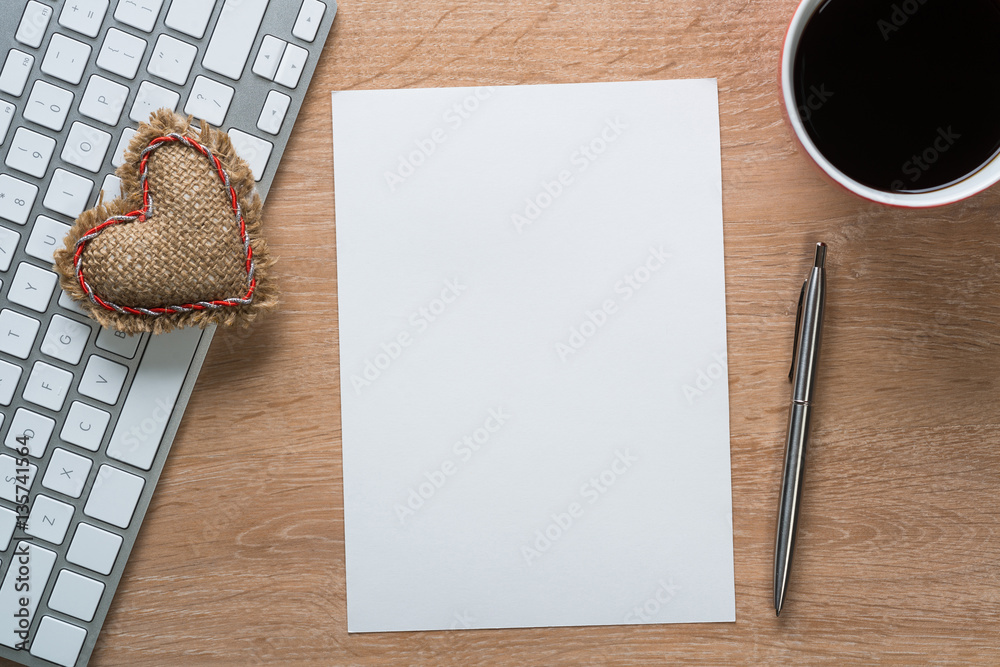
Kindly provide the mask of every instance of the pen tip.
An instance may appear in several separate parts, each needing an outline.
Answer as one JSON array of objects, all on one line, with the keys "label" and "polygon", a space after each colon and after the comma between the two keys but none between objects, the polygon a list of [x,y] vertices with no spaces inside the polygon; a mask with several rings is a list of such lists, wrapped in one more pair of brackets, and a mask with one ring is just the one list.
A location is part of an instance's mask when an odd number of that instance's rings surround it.
[{"label": "pen tip", "polygon": [[780,609],[775,608],[776,617],[780,617]]},{"label": "pen tip", "polygon": [[818,268],[824,268],[827,250],[827,245],[821,242],[817,244],[816,250],[815,261],[814,266]]}]

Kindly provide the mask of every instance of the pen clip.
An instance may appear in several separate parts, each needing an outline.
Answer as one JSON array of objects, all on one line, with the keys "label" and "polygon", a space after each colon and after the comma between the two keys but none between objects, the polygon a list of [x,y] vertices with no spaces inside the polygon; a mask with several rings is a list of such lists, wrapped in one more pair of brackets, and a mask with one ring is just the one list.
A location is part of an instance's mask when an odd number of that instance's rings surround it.
[{"label": "pen clip", "polygon": [[788,377],[789,381],[793,380],[798,347],[802,313],[805,294],[808,280],[804,281],[801,289],[797,308],[796,321],[793,343],[793,352],[791,365]]}]

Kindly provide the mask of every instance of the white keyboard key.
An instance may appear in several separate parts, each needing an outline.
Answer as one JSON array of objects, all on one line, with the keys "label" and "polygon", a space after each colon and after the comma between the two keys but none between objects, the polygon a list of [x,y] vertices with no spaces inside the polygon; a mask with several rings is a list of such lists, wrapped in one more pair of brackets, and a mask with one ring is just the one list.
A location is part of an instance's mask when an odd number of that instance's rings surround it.
[{"label": "white keyboard key", "polygon": [[0,225],[0,271],[8,271],[14,254],[17,248],[21,236],[16,232]]},{"label": "white keyboard key", "polygon": [[152,31],[162,5],[162,0],[120,0],[113,16],[116,20],[139,29],[147,33]]},{"label": "white keyboard key", "polygon": [[40,321],[5,308],[0,313],[0,351],[21,359],[27,359],[40,326]]},{"label": "white keyboard key", "polygon": [[8,300],[39,312],[46,312],[53,291],[57,282],[56,274],[27,263],[20,263],[8,293]]},{"label": "white keyboard key", "polygon": [[180,94],[143,80],[129,115],[130,119],[136,122],[147,122],[152,113],[162,108],[167,108],[172,111],[176,109]]},{"label": "white keyboard key", "polygon": [[25,119],[39,124],[56,131],[61,131],[73,101],[73,93],[38,79],[34,84],[30,95],[23,112]]},{"label": "white keyboard key", "polygon": [[34,48],[39,47],[46,31],[53,10],[43,3],[31,0],[28,4],[21,18],[15,37],[17,41]]},{"label": "white keyboard key", "polygon": [[113,126],[117,125],[129,94],[129,88],[93,74],[89,81],[79,108],[81,114]]},{"label": "white keyboard key", "polygon": [[125,161],[125,153],[131,140],[137,132],[135,129],[129,128],[125,128],[121,137],[115,150],[115,154],[112,159],[112,163],[116,168],[121,166]]},{"label": "white keyboard key", "polygon": [[57,33],[52,36],[41,66],[42,72],[50,75],[72,84],[79,84],[91,52],[91,46]]},{"label": "white keyboard key", "polygon": [[55,250],[63,245],[63,240],[70,226],[52,219],[45,216],[38,216],[32,230],[25,248],[27,254],[48,263],[54,262],[53,254]]},{"label": "white keyboard key", "polygon": [[73,379],[72,373],[40,361],[36,361],[33,366],[22,395],[23,399],[27,401],[54,411],[60,411]]},{"label": "white keyboard key", "polygon": [[59,437],[67,442],[95,452],[98,450],[110,419],[110,414],[94,407],[75,400],[71,405]]},{"label": "white keyboard key", "polygon": [[67,561],[105,575],[109,574],[113,567],[122,543],[122,537],[83,522],[80,522],[67,554]]},{"label": "white keyboard key", "polygon": [[[20,407],[15,413],[9,430],[4,442],[5,446],[19,452],[23,447],[27,447],[28,455],[37,458],[43,456],[47,447],[55,422],[49,418]],[[24,444],[18,442],[18,439],[27,439]]]},{"label": "white keyboard key", "polygon": [[12,122],[16,108],[14,104],[1,100],[0,101],[0,145],[2,145],[6,139],[7,132]]},{"label": "white keyboard key", "polygon": [[203,66],[207,69],[235,80],[240,78],[258,32],[269,0],[225,0],[220,16],[217,22],[203,61]]},{"label": "white keyboard key", "polygon": [[78,390],[80,394],[96,399],[109,405],[114,405],[117,401],[129,369],[125,366],[96,355],[91,355],[88,361]]},{"label": "white keyboard key", "polygon": [[51,319],[46,333],[41,345],[41,352],[46,355],[73,365],[78,364],[81,358],[92,330],[90,325],[54,313]]},{"label": "white keyboard key", "polygon": [[66,293],[60,290],[60,295],[58,299],[58,303],[61,307],[76,313],[87,316],[88,314],[81,306],[78,302],[69,297]]},{"label": "white keyboard key", "polygon": [[26,532],[27,534],[47,541],[53,544],[58,545],[62,543],[71,522],[74,510],[73,506],[38,493],[35,498],[29,515]]},{"label": "white keyboard key", "polygon": [[105,587],[103,583],[68,570],[62,569],[58,576],[48,603],[49,608],[69,615],[86,622],[93,620],[96,610],[104,591]]},{"label": "white keyboard key", "polygon": [[61,155],[63,161],[95,173],[101,169],[112,138],[110,134],[86,124],[79,122],[73,122]]},{"label": "white keyboard key", "polygon": [[191,360],[197,350],[202,332],[195,327],[149,337],[143,360],[137,371],[106,450],[108,456],[145,470],[149,470],[155,457]]},{"label": "white keyboard key", "polygon": [[[9,567],[0,588],[0,616],[10,619],[21,609],[20,600],[26,597],[29,623],[33,618],[54,566],[56,553],[26,541],[18,541],[10,561],[30,564],[26,582],[20,578],[18,567]],[[0,623],[0,644],[13,648],[30,636],[26,630],[20,637],[14,623]],[[36,651],[35,647],[49,646],[50,635],[43,635],[41,625],[32,638],[32,652]]]},{"label": "white keyboard key", "polygon": [[321,21],[326,9],[326,5],[318,0],[304,0],[291,33],[298,38],[310,42],[314,41]]},{"label": "white keyboard key", "polygon": [[147,45],[145,40],[112,27],[107,33],[97,60],[98,67],[129,79],[134,78]]},{"label": "white keyboard key", "polygon": [[26,223],[31,209],[34,203],[38,190],[36,186],[4,174],[0,176],[0,217],[21,225]]},{"label": "white keyboard key", "polygon": [[5,164],[10,167],[39,178],[43,177],[48,166],[56,144],[53,139],[21,127],[15,133]]},{"label": "white keyboard key", "polygon": [[35,58],[31,55],[15,49],[11,49],[6,58],[3,68],[0,72],[0,91],[7,93],[16,97],[22,94]]},{"label": "white keyboard key", "polygon": [[65,3],[59,18],[59,25],[85,35],[92,38],[97,37],[103,22],[109,4],[108,0],[72,0]]},{"label": "white keyboard key", "polygon": [[108,465],[101,465],[84,509],[84,514],[121,528],[128,528],[145,483],[143,478]]},{"label": "white keyboard key", "polygon": [[0,508],[0,551],[6,551],[10,545],[11,540],[15,529],[17,525],[17,515],[14,511],[4,508]]},{"label": "white keyboard key", "polygon": [[215,6],[216,0],[173,0],[165,20],[167,26],[197,39],[201,39],[204,35],[210,18]]},{"label": "white keyboard key", "polygon": [[21,367],[9,363],[4,361],[0,361],[0,405],[8,406],[11,402],[19,380],[22,373]]},{"label": "white keyboard key", "polygon": [[308,53],[305,49],[290,43],[285,50],[274,81],[289,88],[295,88],[298,84],[302,71],[307,59]]},{"label": "white keyboard key", "polygon": [[58,576],[48,603],[49,608],[69,615],[86,622],[93,620],[105,587],[103,583],[68,570],[62,569]]},{"label": "white keyboard key", "polygon": [[45,207],[74,219],[87,208],[95,182],[62,169],[56,169],[52,176],[49,187],[43,202]]},{"label": "white keyboard key", "polygon": [[275,135],[279,133],[291,101],[290,97],[276,91],[270,91],[265,101],[265,103],[257,123],[257,128],[262,131]]},{"label": "white keyboard key", "polygon": [[103,201],[107,203],[116,198],[121,197],[121,179],[112,174],[108,174],[105,178],[101,189],[103,193]]},{"label": "white keyboard key", "polygon": [[53,452],[41,483],[46,488],[74,498],[79,498],[86,482],[92,463],[90,459],[72,453],[64,449],[57,448]]},{"label": "white keyboard key", "polygon": [[102,328],[99,333],[96,342],[96,346],[101,349],[108,351],[125,358],[133,358],[140,342],[142,338],[140,334],[131,335],[108,328]]},{"label": "white keyboard key", "polygon": [[270,35],[265,35],[253,67],[252,71],[256,74],[269,80],[273,80],[285,48],[288,43]]},{"label": "white keyboard key", "polygon": [[83,628],[63,621],[50,616],[43,616],[37,630],[29,652],[33,656],[52,662],[63,667],[73,667],[76,663],[87,636],[87,631]]},{"label": "white keyboard key", "polygon": [[195,82],[184,110],[186,114],[193,115],[196,119],[203,120],[214,126],[219,127],[224,121],[235,91],[230,87],[203,76],[197,76]]},{"label": "white keyboard key", "polygon": [[0,497],[1,497],[15,504],[18,496],[22,496],[30,490],[38,469],[34,464],[28,463],[27,466],[19,465],[17,458],[5,454],[0,456]]},{"label": "white keyboard key", "polygon": [[162,33],[157,40],[151,57],[146,69],[150,74],[174,83],[178,85],[185,85],[197,54],[197,47]]},{"label": "white keyboard key", "polygon": [[264,140],[236,129],[232,128],[228,132],[233,145],[238,155],[248,163],[257,181],[261,179],[273,148],[273,144]]}]

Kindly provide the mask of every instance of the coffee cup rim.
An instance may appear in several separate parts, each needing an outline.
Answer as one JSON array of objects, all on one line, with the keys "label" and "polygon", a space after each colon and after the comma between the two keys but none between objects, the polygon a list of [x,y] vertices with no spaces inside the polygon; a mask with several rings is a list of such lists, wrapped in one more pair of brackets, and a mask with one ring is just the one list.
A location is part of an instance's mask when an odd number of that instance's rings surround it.
[{"label": "coffee cup rim", "polygon": [[858,182],[834,166],[815,145],[802,122],[795,102],[793,76],[796,50],[807,22],[819,5],[831,0],[802,0],[793,16],[787,29],[782,49],[780,78],[781,96],[786,118],[792,128],[797,141],[814,163],[829,177],[842,187],[863,198],[877,203],[906,208],[927,208],[946,205],[967,199],[985,190],[1000,181],[1000,155],[994,158],[960,181],[936,190],[918,193],[894,193],[875,189]]}]

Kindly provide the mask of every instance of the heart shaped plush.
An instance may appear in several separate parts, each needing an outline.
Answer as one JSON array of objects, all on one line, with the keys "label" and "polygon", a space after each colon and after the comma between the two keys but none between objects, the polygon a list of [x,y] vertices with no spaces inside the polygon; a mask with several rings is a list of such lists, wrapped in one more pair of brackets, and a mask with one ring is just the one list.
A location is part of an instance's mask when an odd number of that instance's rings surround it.
[{"label": "heart shaped plush", "polygon": [[227,135],[203,123],[196,134],[189,118],[183,118],[168,110],[159,110],[137,129],[116,175],[122,180],[122,196],[82,213],[65,238],[65,247],[54,254],[63,289],[101,324],[127,333],[160,332],[187,326],[248,323],[276,304],[276,295],[267,276],[271,262],[261,231],[261,204],[250,168],[236,153]]}]

